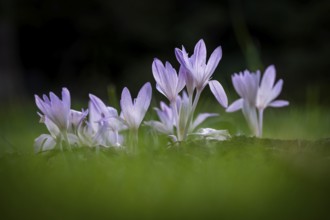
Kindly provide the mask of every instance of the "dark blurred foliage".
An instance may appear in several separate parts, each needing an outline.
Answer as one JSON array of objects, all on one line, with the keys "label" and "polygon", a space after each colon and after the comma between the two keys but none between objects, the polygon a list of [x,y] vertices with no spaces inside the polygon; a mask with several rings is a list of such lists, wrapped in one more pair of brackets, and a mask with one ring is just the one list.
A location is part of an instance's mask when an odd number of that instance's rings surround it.
[{"label": "dark blurred foliage", "polygon": [[92,1],[82,0],[2,0],[0,19],[0,69],[1,75],[0,92],[2,100],[18,96],[31,98],[34,93],[43,93],[53,90],[58,94],[62,86],[68,87],[75,98],[87,98],[89,91],[105,98],[108,85],[116,85],[118,93],[125,85],[135,92],[146,81],[154,82],[152,77],[151,66],[154,57],[169,61],[177,67],[179,67],[174,55],[174,48],[183,45],[190,51],[201,37],[205,40],[209,53],[220,44],[223,50],[223,57],[213,77],[219,79],[230,92],[232,90],[230,74],[249,68],[250,70],[263,69],[270,64],[275,64],[279,78],[285,79],[283,97],[297,103],[312,102],[316,104],[330,104],[328,100],[330,76],[328,72],[330,68],[330,5],[328,0],[318,1],[280,0],[273,1],[253,0],[215,1],[191,0],[177,1],[128,0],[114,1],[96,0]]}]

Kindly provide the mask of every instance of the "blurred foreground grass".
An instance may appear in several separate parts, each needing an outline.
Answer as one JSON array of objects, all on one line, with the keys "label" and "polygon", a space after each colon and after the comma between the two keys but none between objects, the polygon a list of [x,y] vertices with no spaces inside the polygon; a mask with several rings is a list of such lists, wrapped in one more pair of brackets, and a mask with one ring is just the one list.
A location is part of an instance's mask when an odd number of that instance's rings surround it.
[{"label": "blurred foreground grass", "polygon": [[[152,135],[146,127],[140,131],[140,142],[138,155],[130,155],[122,151],[113,149],[101,151],[98,155],[91,149],[79,149],[72,152],[56,152],[39,155],[33,155],[33,139],[47,130],[39,123],[35,107],[18,108],[2,109],[0,116],[1,121],[0,128],[0,183],[1,219],[87,219],[104,218],[111,219],[120,218],[143,219],[204,219],[208,218],[267,219],[325,219],[329,216],[330,192],[330,139],[329,141],[330,123],[329,110],[322,108],[307,109],[290,107],[285,109],[267,110],[265,121],[265,140],[239,136],[224,142],[205,142],[201,141],[177,146],[168,146],[166,138]],[[221,114],[224,116],[208,121],[209,127],[226,128],[233,134],[249,133],[241,114]]]}]

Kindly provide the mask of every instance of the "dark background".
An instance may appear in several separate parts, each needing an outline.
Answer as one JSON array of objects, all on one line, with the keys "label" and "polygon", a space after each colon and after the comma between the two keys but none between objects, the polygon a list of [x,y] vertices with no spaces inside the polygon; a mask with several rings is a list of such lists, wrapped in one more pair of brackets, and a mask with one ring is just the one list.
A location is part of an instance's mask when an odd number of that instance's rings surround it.
[{"label": "dark background", "polygon": [[166,1],[138,0],[103,1],[98,0],[2,0],[0,18],[0,102],[27,99],[32,99],[34,93],[41,94],[52,90],[58,94],[63,86],[68,87],[75,99],[87,99],[89,92],[106,98],[108,85],[115,85],[118,94],[125,85],[134,92],[147,81],[151,81],[154,87],[151,69],[151,65],[154,57],[170,61],[174,66],[179,67],[174,55],[174,48],[184,45],[191,53],[196,42],[201,38],[205,40],[209,55],[217,45],[222,45],[223,57],[214,75],[228,89],[228,93],[236,93],[232,90],[230,75],[247,68],[251,70],[263,69],[271,64],[275,64],[279,78],[284,78],[284,89],[281,97],[289,99],[293,103],[303,104],[310,102],[317,104],[330,105],[329,93],[330,22],[330,4],[328,0],[318,1],[280,0],[273,1],[255,0],[214,1],[190,0],[181,1],[173,0]]}]

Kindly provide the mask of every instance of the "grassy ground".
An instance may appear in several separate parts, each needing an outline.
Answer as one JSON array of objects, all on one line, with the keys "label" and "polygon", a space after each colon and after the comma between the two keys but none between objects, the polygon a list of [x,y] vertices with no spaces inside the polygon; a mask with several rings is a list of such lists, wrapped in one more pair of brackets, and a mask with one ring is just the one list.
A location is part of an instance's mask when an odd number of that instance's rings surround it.
[{"label": "grassy ground", "polygon": [[[325,219],[329,214],[328,208],[330,203],[330,139],[330,118],[328,109],[318,108],[297,108],[293,107],[265,111],[265,140],[240,136],[224,142],[206,142],[202,141],[187,143],[180,146],[168,146],[166,138],[154,136],[145,128],[141,129],[139,149],[137,155],[129,155],[123,151],[113,150],[105,150],[97,154],[91,149],[80,149],[73,152],[55,152],[42,155],[33,155],[33,139],[46,130],[38,121],[35,107],[15,108],[2,109],[0,115],[0,185],[1,219],[93,219],[98,218],[166,219],[205,218],[270,219]],[[228,114],[221,113],[223,117],[209,121],[209,127],[227,128],[233,134],[249,133],[240,113]]]}]

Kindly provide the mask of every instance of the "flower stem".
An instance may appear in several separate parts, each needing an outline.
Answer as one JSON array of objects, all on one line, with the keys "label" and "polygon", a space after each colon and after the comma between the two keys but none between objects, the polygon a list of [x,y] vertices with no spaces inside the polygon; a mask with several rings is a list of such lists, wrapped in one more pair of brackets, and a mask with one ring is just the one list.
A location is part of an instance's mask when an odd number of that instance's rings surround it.
[{"label": "flower stem", "polygon": [[128,146],[127,151],[128,149],[128,153],[136,154],[137,153],[138,143],[138,129],[134,129],[134,128],[129,130]]},{"label": "flower stem", "polygon": [[179,127],[179,113],[177,107],[176,100],[175,100],[171,102],[172,109],[173,113],[172,111],[173,114],[176,126],[176,131],[178,140],[182,141],[180,140],[182,139],[180,130],[182,130]]},{"label": "flower stem", "polygon": [[259,109],[259,127],[257,137],[261,138],[263,134],[263,113],[264,109]]},{"label": "flower stem", "polygon": [[197,89],[196,91],[196,95],[195,95],[192,107],[187,120],[183,133],[183,135],[182,139],[186,139],[190,127],[193,119],[195,110],[196,110],[197,104],[199,100],[202,90]]},{"label": "flower stem", "polygon": [[67,131],[64,131],[63,134],[63,138],[65,143],[65,147],[66,145],[68,149],[70,151],[72,151],[71,145],[70,145],[68,137]]}]

